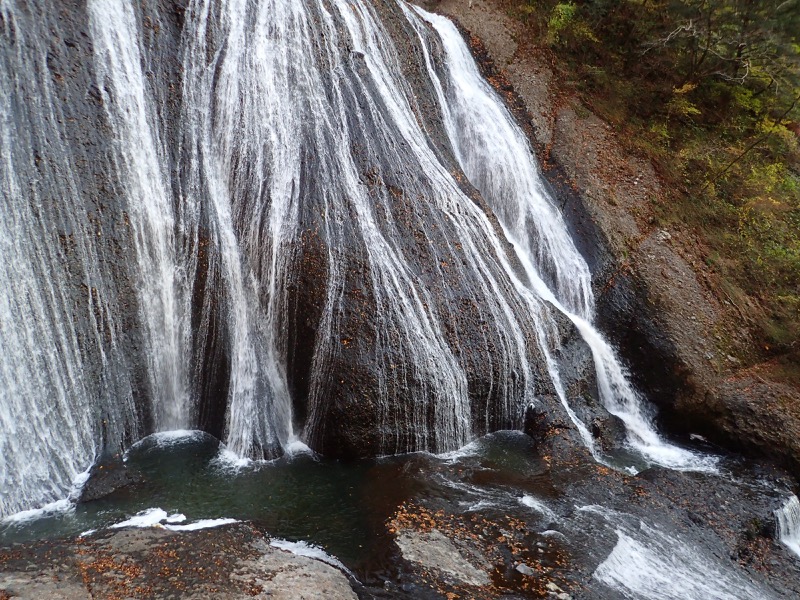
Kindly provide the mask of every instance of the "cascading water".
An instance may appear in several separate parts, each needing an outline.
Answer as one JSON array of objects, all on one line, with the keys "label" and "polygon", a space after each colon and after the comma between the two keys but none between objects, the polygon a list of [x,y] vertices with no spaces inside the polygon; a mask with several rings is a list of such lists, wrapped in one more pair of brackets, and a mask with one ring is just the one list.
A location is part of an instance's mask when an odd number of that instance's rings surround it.
[{"label": "cascading water", "polygon": [[[482,77],[463,39],[452,22],[445,18],[417,8],[413,10],[436,30],[437,40],[412,14],[412,8],[404,9],[420,37],[429,74],[434,85],[454,153],[465,174],[491,206],[524,266],[532,291],[549,302],[572,321],[592,351],[601,399],[609,412],[621,418],[627,427],[630,444],[649,461],[676,469],[713,470],[715,461],[665,443],[655,430],[649,408],[629,383],[624,369],[610,346],[592,324],[594,304],[590,273],[587,265],[574,246],[562,217],[551,201],[526,137],[496,93]],[[443,64],[437,69],[430,50],[432,44],[441,44],[444,53]],[[587,441],[586,428],[569,408],[563,390],[559,390],[562,401]],[[550,361],[552,378],[558,382],[558,374]]]},{"label": "cascading water", "polygon": [[795,554],[800,558],[800,501],[797,496],[792,495],[784,505],[774,513],[777,523],[777,536],[780,541]]},{"label": "cascading water", "polygon": [[[477,432],[521,426],[524,408],[546,394],[557,395],[589,446],[592,437],[567,402],[554,352],[563,333],[566,314],[592,349],[603,402],[628,425],[632,444],[651,460],[679,468],[703,468],[694,457],[661,442],[607,342],[591,326],[593,303],[589,272],[545,190],[526,139],[478,71],[461,37],[447,20],[399,4],[338,0],[194,0],[181,12],[174,50],[168,44],[169,16],[118,0],[90,0],[85,36],[91,64],[68,61],[82,40],[58,46],[72,70],[62,75],[45,40],[47,7],[0,0],[3,42],[0,102],[3,213],[0,226],[0,341],[6,353],[0,361],[0,481],[4,490],[0,514],[57,499],[102,450],[118,448],[148,432],[200,427],[215,433],[240,457],[272,457],[294,439],[295,424],[313,447],[332,436],[331,397],[346,398],[351,415],[374,415],[371,452],[446,451],[465,445]],[[402,46],[425,56],[427,68],[411,77],[399,54]],[[167,60],[177,61],[175,80],[166,78]]]},{"label": "cascading water", "polygon": [[88,5],[97,79],[114,137],[113,161],[126,202],[138,269],[136,287],[138,291],[140,320],[147,349],[149,386],[154,402],[156,426],[160,429],[178,429],[189,426],[186,377],[182,357],[191,329],[187,320],[185,303],[179,300],[179,272],[175,254],[175,224],[164,149],[152,109],[153,103],[143,70],[136,20],[132,6],[122,0],[91,0]]},{"label": "cascading water", "polygon": [[595,570],[593,577],[628,598],[652,600],[668,600],[679,598],[690,600],[745,600],[756,598],[768,600],[774,597],[770,592],[747,579],[745,574],[735,571],[729,562],[684,540],[622,513],[596,506],[581,507],[579,511],[602,516],[615,530],[617,542],[611,553]]},{"label": "cascading water", "polygon": [[39,33],[39,16],[20,11],[13,0],[0,1],[0,33],[3,51],[0,55],[0,192],[3,201],[0,228],[0,388],[0,515],[61,498],[79,475],[91,464],[101,444],[112,446],[127,436],[135,440],[142,432],[142,414],[135,404],[132,387],[136,377],[128,351],[135,336],[125,332],[120,307],[131,296],[124,272],[106,258],[120,249],[103,236],[104,208],[77,173],[94,176],[88,145],[75,135],[75,119],[61,100],[62,89],[52,75],[46,37]]}]

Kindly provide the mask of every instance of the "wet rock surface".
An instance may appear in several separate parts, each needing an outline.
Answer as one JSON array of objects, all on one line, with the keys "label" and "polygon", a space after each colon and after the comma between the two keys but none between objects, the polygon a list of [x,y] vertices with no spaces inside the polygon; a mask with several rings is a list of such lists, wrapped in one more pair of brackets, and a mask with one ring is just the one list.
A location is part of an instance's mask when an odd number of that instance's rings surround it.
[{"label": "wet rock surface", "polygon": [[475,560],[476,551],[472,548],[473,561],[468,560],[454,542],[436,529],[418,533],[409,529],[401,531],[397,537],[396,542],[404,559],[428,569],[436,570],[443,579],[470,586],[481,586],[488,585],[490,581],[486,569],[475,565],[486,563],[486,559]]},{"label": "wet rock surface", "polygon": [[90,470],[88,480],[82,488],[78,502],[88,502],[101,499],[134,485],[142,483],[144,479],[141,473],[128,467],[120,454],[104,456],[97,460]]},{"label": "wet rock surface", "polygon": [[85,538],[45,542],[0,550],[0,597],[33,600],[49,599],[70,600],[126,598],[209,598],[224,600],[252,598],[311,599],[349,600],[357,598],[346,575],[340,570],[323,562],[271,547],[264,535],[250,525],[237,524],[222,528],[176,533],[157,528],[133,529],[101,533]]},{"label": "wet rock surface", "polygon": [[698,406],[686,401],[684,409],[689,415],[694,411],[700,411],[696,418],[711,421],[728,439],[735,440],[738,449],[745,452],[768,457],[787,465],[796,473],[800,467],[800,392],[794,387],[768,380],[761,376],[758,368],[742,372],[721,381],[708,395],[705,403]]},{"label": "wet rock surface", "polygon": [[[299,465],[291,484],[302,507],[291,513],[283,503],[271,523],[258,521],[195,531],[170,531],[170,523],[147,528],[105,529],[79,537],[15,544],[0,549],[0,595],[25,598],[229,598],[264,597],[441,599],[554,598],[621,600],[625,583],[657,581],[666,571],[691,589],[733,590],[728,598],[795,598],[800,592],[800,560],[776,539],[775,510],[783,506],[793,489],[793,477],[768,465],[721,457],[717,473],[688,473],[652,468],[635,475],[602,466],[576,441],[568,423],[546,423],[534,439],[518,432],[505,432],[485,437],[459,457],[443,458],[420,453],[362,464],[362,481],[343,471],[327,485],[340,485],[345,507],[332,495],[315,509],[313,498],[327,487],[318,474],[306,480]],[[338,526],[341,532],[322,545],[355,576],[308,556],[300,557],[272,546],[275,527],[289,527],[279,536],[315,542]],[[307,512],[317,521],[310,528],[291,520]],[[353,530],[342,529],[339,520],[356,512]],[[300,544],[296,551],[321,557],[319,550]],[[245,494],[249,486],[247,479],[229,483]],[[213,500],[210,490],[194,489],[191,493]],[[603,574],[616,577],[623,584],[610,586]],[[669,592],[666,597],[700,597]],[[267,502],[263,488],[254,496]]]},{"label": "wet rock surface", "polygon": [[[495,474],[463,465],[461,485],[487,484],[513,485],[519,495],[514,506],[489,492],[473,507],[436,497],[402,504],[386,525],[401,553],[396,577],[384,581],[383,589],[393,592],[385,597],[553,598],[618,599],[631,596],[600,579],[612,555],[625,550],[624,539],[632,540],[637,553],[624,558],[625,569],[616,575],[635,587],[635,581],[657,581],[661,572],[680,581],[694,581],[698,589],[730,590],[731,597],[794,598],[800,591],[800,562],[775,539],[775,511],[785,499],[791,478],[767,465],[741,466],[728,462],[725,475],[692,473],[652,469],[635,476],[608,469],[578,452],[570,452],[573,443],[557,429],[549,436],[549,448],[540,447],[537,456],[545,462],[545,470],[511,482]],[[489,574],[489,583],[473,579],[474,569]],[[679,593],[663,587],[665,598]]]}]

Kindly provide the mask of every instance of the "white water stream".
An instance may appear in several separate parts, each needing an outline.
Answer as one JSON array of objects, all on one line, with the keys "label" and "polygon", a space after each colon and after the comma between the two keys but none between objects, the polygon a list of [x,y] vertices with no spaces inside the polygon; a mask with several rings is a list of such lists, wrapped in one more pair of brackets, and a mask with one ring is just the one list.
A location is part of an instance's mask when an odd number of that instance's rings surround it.
[{"label": "white water stream", "polygon": [[784,505],[784,506],[774,512],[777,522],[777,534],[779,541],[800,558],[800,501],[797,496],[792,495]]},{"label": "white water stream", "polygon": [[618,540],[612,552],[596,569],[593,575],[595,579],[628,598],[648,600],[749,600],[754,599],[769,600],[775,596],[746,578],[745,574],[734,570],[726,556],[722,558],[676,535],[668,534],[631,516],[598,506],[586,506],[578,510],[602,516],[615,530]]},{"label": "white water stream", "polygon": [[177,429],[189,425],[187,369],[183,354],[190,340],[189,295],[180,280],[182,274],[176,257],[175,222],[164,143],[159,137],[151,90],[147,86],[139,44],[139,33],[132,5],[124,0],[92,0],[88,5],[96,74],[115,140],[114,164],[120,177],[120,185],[127,197],[128,212],[139,276],[135,283],[139,296],[139,312],[147,347],[148,377],[159,429]]},{"label": "white water stream", "polygon": [[[72,149],[59,90],[48,69],[46,36],[37,31],[38,19],[19,12],[15,0],[0,0],[1,43],[0,59],[0,351],[0,516],[53,503],[71,493],[95,458],[100,440],[141,434],[120,340],[121,322],[114,310],[115,287],[112,273],[102,256],[106,249],[97,228],[96,207],[86,206],[83,215],[77,208],[82,203],[78,171],[85,158],[78,149]],[[22,89],[36,99],[32,104],[24,99]],[[89,359],[94,377],[84,367]]]}]

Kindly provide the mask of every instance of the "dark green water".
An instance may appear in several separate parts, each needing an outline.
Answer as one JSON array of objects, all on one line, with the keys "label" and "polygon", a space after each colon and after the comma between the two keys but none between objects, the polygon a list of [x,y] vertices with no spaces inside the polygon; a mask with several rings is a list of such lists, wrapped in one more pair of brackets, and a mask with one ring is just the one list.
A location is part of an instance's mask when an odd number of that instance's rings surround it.
[{"label": "dark green water", "polygon": [[412,501],[469,512],[477,510],[503,513],[508,509],[519,509],[522,496],[530,493],[542,498],[552,493],[543,474],[546,469],[534,452],[530,438],[521,433],[503,432],[482,438],[454,457],[415,454],[349,463],[320,459],[309,454],[298,454],[267,463],[253,463],[241,466],[225,460],[215,439],[201,434],[165,441],[150,437],[132,448],[126,458],[129,471],[141,473],[142,482],[123,489],[106,498],[73,506],[70,510],[16,523],[4,523],[0,532],[0,544],[67,535],[108,527],[147,509],[156,508],[185,515],[187,523],[202,519],[230,518],[255,522],[275,537],[317,544],[356,570],[380,570],[390,546],[385,524],[403,502]]}]

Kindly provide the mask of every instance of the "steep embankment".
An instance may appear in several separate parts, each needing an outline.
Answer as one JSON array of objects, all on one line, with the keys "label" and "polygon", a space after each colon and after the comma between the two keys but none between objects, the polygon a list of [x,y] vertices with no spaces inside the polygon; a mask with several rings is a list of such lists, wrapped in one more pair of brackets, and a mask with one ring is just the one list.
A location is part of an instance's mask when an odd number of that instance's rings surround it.
[{"label": "steep embankment", "polygon": [[572,222],[573,227],[601,242],[601,248],[584,248],[593,271],[601,323],[629,361],[638,384],[660,408],[662,421],[671,430],[682,433],[699,432],[722,445],[772,457],[793,466],[800,465],[800,392],[790,384],[772,380],[774,365],[767,363],[747,368],[736,356],[753,355],[752,346],[756,343],[747,326],[757,308],[746,300],[732,300],[719,276],[703,262],[708,253],[698,232],[679,222],[666,227],[658,222],[660,207],[674,201],[676,193],[664,186],[650,160],[629,153],[613,127],[593,114],[558,78],[552,53],[519,46],[524,34],[521,24],[508,16],[499,2],[488,0],[447,0],[427,2],[428,7],[456,19],[472,36],[474,52],[485,55],[484,67],[496,86],[524,116],[551,182],[560,189],[568,219],[572,205],[590,214],[591,223]]}]

